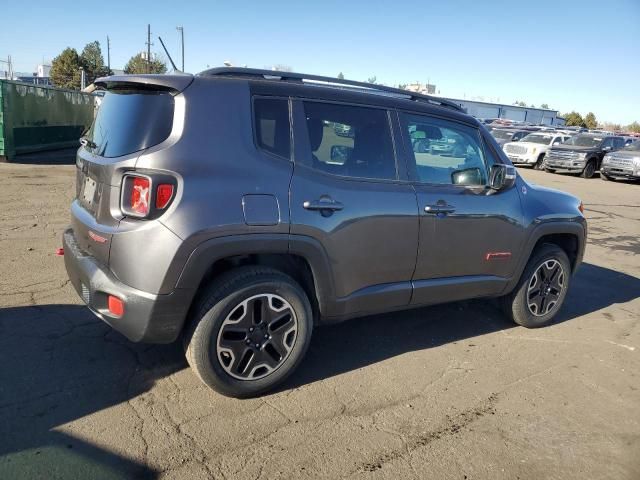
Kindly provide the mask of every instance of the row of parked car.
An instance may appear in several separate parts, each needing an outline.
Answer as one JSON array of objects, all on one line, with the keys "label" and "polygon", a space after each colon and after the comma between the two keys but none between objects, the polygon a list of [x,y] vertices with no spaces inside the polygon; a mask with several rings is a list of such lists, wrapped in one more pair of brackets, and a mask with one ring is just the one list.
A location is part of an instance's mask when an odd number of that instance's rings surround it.
[{"label": "row of parked car", "polygon": [[531,166],[531,167],[553,173],[558,171],[576,173],[585,178],[592,178],[599,170],[602,180],[629,179],[640,180],[640,139],[632,136],[614,134],[610,132],[578,130],[537,126],[507,126],[490,124],[486,126],[515,166]]}]

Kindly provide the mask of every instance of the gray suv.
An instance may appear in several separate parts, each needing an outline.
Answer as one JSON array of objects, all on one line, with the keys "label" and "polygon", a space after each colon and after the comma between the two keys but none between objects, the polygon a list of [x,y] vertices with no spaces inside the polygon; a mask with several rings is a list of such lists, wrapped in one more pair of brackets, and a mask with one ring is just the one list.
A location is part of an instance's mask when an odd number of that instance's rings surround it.
[{"label": "gray suv", "polygon": [[[182,339],[190,365],[204,383],[226,396],[246,397],[262,394],[283,381],[300,363],[307,349],[314,327],[355,317],[477,297],[498,297],[508,317],[522,326],[537,327],[550,323],[563,303],[572,277],[582,260],[587,235],[581,201],[567,194],[525,183],[483,125],[446,100],[381,86],[317,76],[246,69],[222,68],[191,75],[112,76],[95,81],[106,93],[94,122],[77,153],[77,193],[71,207],[71,225],[64,233],[64,258],[70,281],[93,313],[133,341],[167,343]],[[349,135],[336,134],[335,125],[346,125]]]}]

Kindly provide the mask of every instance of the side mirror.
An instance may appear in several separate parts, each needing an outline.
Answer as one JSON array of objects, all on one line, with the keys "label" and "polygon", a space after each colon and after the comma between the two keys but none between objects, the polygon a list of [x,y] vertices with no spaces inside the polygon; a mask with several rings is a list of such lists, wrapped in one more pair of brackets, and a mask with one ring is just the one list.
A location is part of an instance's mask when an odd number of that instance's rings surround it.
[{"label": "side mirror", "polygon": [[553,143],[553,146],[556,146],[561,144],[561,141],[557,141]]},{"label": "side mirror", "polygon": [[514,185],[516,178],[516,168],[510,165],[496,164],[491,167],[489,175],[489,187],[494,190],[498,191],[507,189]]},{"label": "side mirror", "polygon": [[611,151],[612,149],[612,147],[610,146],[605,146],[604,148],[603,146],[603,151]]},{"label": "side mirror", "polygon": [[480,169],[476,167],[453,171],[451,174],[451,180],[454,185],[465,185],[474,186],[483,185],[482,173]]},{"label": "side mirror", "polygon": [[346,163],[350,158],[353,151],[352,147],[341,145],[333,145],[330,151],[331,163],[339,164],[342,165]]}]

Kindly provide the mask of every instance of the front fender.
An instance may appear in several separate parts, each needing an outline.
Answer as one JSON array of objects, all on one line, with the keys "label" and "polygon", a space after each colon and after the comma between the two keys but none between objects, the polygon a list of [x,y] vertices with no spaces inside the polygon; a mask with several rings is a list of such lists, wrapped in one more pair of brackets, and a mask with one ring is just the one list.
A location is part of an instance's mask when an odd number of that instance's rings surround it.
[{"label": "front fender", "polygon": [[577,248],[576,257],[571,273],[575,273],[582,261],[584,254],[586,243],[587,229],[586,220],[582,217],[581,220],[550,220],[545,222],[534,224],[526,242],[523,246],[522,252],[514,275],[505,288],[505,293],[512,291],[516,286],[531,256],[536,245],[544,236],[556,234],[567,234],[574,235],[577,239]]}]

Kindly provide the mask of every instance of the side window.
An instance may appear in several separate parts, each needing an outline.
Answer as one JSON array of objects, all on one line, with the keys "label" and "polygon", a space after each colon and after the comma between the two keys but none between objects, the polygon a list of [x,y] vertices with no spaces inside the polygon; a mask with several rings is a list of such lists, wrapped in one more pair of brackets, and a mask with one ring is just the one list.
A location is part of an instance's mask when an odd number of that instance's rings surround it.
[{"label": "side window", "polygon": [[602,148],[609,147],[613,148],[613,139],[609,137],[610,138],[605,138],[602,144]]},{"label": "side window", "polygon": [[271,153],[285,158],[290,160],[290,131],[289,110],[288,101],[284,99],[254,98],[254,124],[257,146],[262,149]]},{"label": "side window", "polygon": [[622,138],[616,137],[614,140],[614,149],[618,149],[622,148],[625,144],[625,140]]},{"label": "side window", "polygon": [[479,141],[479,133],[477,129],[457,123],[426,116],[400,113],[402,127],[408,134],[419,181],[434,184],[486,185],[488,176],[484,154]]},{"label": "side window", "polygon": [[396,166],[387,112],[381,109],[305,101],[304,108],[311,152],[313,168],[328,173],[344,176],[375,179],[396,179]]}]

